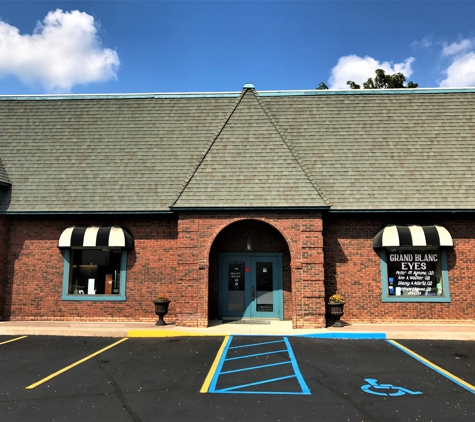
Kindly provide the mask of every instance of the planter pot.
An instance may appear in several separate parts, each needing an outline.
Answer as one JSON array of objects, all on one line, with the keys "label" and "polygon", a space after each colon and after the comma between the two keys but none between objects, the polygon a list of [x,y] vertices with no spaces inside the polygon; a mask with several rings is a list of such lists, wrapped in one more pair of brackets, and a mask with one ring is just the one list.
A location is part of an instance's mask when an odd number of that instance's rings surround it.
[{"label": "planter pot", "polygon": [[168,300],[165,300],[167,301],[152,301],[155,305],[155,312],[158,316],[159,318],[155,325],[167,325],[163,318],[168,312],[169,303],[172,301]]},{"label": "planter pot", "polygon": [[335,320],[333,327],[343,327],[343,323],[339,319],[343,316],[344,312],[343,308],[345,303],[329,303],[330,310],[330,314]]}]

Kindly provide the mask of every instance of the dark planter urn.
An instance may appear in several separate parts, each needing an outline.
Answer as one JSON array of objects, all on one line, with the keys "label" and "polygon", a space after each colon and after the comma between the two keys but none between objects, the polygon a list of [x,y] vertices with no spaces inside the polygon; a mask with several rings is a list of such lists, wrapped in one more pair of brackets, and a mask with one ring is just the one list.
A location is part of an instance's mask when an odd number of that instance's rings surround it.
[{"label": "dark planter urn", "polygon": [[330,310],[330,314],[333,318],[335,321],[333,325],[333,327],[343,327],[343,323],[339,319],[343,316],[344,312],[343,308],[345,303],[329,303]]},{"label": "dark planter urn", "polygon": [[155,312],[158,316],[159,318],[155,325],[167,325],[163,318],[168,312],[169,302],[170,304],[171,300],[157,301],[154,300],[155,308]]}]

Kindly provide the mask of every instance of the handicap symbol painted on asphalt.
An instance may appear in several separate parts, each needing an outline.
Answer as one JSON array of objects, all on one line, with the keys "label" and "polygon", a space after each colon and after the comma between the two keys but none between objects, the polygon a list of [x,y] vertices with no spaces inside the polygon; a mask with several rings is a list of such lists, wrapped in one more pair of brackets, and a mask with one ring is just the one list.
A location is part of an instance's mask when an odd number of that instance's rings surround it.
[{"label": "handicap symbol painted on asphalt", "polygon": [[[391,384],[378,384],[377,380],[368,378],[364,380],[369,383],[361,387],[362,390],[367,393],[383,396],[401,396],[407,394],[416,395],[424,393],[418,391],[412,391],[402,387],[395,386]],[[375,390],[397,390],[394,392],[388,392],[372,391]]]}]

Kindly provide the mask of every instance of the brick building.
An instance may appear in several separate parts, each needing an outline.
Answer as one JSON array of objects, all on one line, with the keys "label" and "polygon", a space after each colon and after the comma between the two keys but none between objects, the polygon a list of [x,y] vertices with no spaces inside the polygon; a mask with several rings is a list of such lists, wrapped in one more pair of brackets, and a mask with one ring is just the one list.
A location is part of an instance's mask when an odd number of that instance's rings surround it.
[{"label": "brick building", "polygon": [[344,319],[348,322],[474,322],[475,316],[473,277],[475,270],[475,89],[446,89],[258,92],[249,84],[239,93],[36,96],[0,96],[0,315],[3,320],[155,321],[152,299],[160,292],[172,300],[167,320],[185,326],[206,326],[211,318],[292,319],[294,328],[326,326],[328,296],[339,291],[346,299]]}]

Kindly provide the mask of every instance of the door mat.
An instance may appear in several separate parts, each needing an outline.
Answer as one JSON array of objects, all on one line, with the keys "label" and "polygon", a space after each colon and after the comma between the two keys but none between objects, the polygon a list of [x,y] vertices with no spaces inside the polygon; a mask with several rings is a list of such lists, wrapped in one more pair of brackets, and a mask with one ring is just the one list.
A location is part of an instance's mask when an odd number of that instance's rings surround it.
[{"label": "door mat", "polygon": [[272,323],[268,320],[249,320],[243,319],[245,320],[223,320],[223,325],[224,323],[237,324],[268,324]]}]

